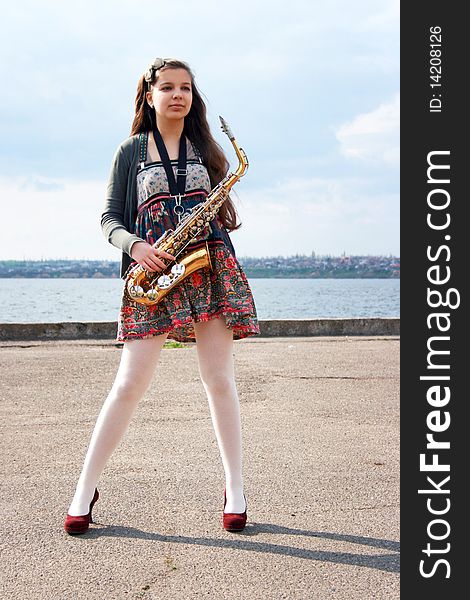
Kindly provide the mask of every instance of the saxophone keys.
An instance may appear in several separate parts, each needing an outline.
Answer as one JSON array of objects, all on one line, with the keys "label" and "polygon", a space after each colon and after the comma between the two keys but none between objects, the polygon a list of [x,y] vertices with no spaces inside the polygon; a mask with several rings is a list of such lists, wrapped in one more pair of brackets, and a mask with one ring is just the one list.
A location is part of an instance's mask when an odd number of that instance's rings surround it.
[{"label": "saxophone keys", "polygon": [[156,300],[158,298],[159,292],[157,289],[153,288],[152,288],[148,290],[146,294],[147,298],[152,301]]},{"label": "saxophone keys", "polygon": [[186,269],[185,265],[181,263],[176,263],[176,264],[172,266],[171,271],[175,276],[175,278],[179,277],[184,274],[184,273]]},{"label": "saxophone keys", "polygon": [[172,282],[171,278],[168,275],[164,274],[158,278],[157,283],[157,284],[160,289],[165,289],[169,287]]},{"label": "saxophone keys", "polygon": [[129,294],[130,294],[132,298],[139,298],[143,297],[144,293],[144,291],[142,287],[140,286],[131,286],[129,289]]}]

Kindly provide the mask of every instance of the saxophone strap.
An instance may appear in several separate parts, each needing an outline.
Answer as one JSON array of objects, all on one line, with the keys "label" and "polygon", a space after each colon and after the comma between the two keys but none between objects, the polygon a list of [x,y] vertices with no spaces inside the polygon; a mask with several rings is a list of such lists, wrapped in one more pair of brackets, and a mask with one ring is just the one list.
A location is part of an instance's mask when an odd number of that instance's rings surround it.
[{"label": "saxophone strap", "polygon": [[180,138],[177,173],[177,177],[175,181],[174,173],[165,144],[158,128],[155,128],[153,132],[154,137],[157,147],[160,156],[165,170],[171,195],[175,196],[180,195],[184,195],[185,191],[187,170],[187,151],[186,138],[183,133]]},{"label": "saxophone strap", "polygon": [[187,168],[187,149],[186,138],[183,133],[180,138],[177,170],[176,172],[177,176],[175,181],[174,172],[167,150],[160,132],[156,126],[153,133],[157,148],[165,170],[171,196],[175,198],[176,203],[173,209],[174,213],[178,216],[178,222],[180,222],[185,209],[181,204],[181,198],[185,195]]}]

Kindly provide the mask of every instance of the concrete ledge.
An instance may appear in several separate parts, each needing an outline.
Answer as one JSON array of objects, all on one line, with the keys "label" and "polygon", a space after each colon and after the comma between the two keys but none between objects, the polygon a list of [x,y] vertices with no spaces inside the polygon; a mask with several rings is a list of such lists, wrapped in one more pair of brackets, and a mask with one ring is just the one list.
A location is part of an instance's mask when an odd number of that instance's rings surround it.
[{"label": "concrete ledge", "polygon": [[400,335],[400,317],[392,317],[384,318],[378,317],[376,318],[329,318],[307,319],[287,319],[259,321],[260,325],[261,336],[265,337],[314,336],[349,336],[364,335],[368,336],[375,335]]},{"label": "concrete ledge", "polygon": [[93,339],[112,339],[116,337],[117,326],[117,322],[100,322],[74,322],[28,323],[0,323],[0,340],[4,341],[35,340],[56,340]]},{"label": "concrete ledge", "polygon": [[[378,318],[333,318],[260,320],[260,337],[351,336],[367,336],[400,335],[400,317]],[[113,339],[115,339],[117,330],[117,321],[99,322],[86,322],[30,323],[0,323],[0,341],[38,340]]]}]

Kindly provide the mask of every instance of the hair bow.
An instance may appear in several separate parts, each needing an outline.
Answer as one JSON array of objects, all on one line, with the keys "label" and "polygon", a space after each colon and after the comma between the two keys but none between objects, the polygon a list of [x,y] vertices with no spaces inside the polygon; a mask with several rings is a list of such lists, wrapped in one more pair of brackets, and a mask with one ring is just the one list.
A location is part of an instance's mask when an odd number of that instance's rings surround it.
[{"label": "hair bow", "polygon": [[146,82],[151,83],[154,77],[154,72],[165,66],[166,62],[165,59],[160,58],[156,58],[153,63],[149,66],[148,70],[146,71],[144,75],[145,79]]}]

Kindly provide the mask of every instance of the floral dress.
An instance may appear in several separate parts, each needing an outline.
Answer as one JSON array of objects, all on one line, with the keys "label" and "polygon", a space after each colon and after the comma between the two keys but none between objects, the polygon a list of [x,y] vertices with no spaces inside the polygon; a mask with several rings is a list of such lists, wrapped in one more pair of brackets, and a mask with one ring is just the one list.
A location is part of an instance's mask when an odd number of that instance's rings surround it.
[{"label": "floral dress", "polygon": [[[145,305],[131,299],[124,284],[118,320],[117,341],[142,339],[168,332],[168,339],[184,342],[196,341],[193,323],[223,317],[227,328],[232,328],[234,340],[260,334],[255,304],[247,278],[235,255],[234,248],[227,232],[216,216],[192,242],[190,248],[199,248],[207,243],[213,268],[198,269],[186,277],[155,305]],[[141,135],[141,161],[137,176],[137,193],[138,209],[134,233],[153,245],[168,228],[176,229],[179,217],[174,213],[175,199],[170,195],[166,174],[161,161],[147,162],[148,133]],[[187,140],[187,163],[186,190],[180,204],[187,210],[204,201],[211,189],[209,175],[196,148]],[[170,161],[176,176],[177,161]],[[138,264],[132,260],[129,269]]]}]

